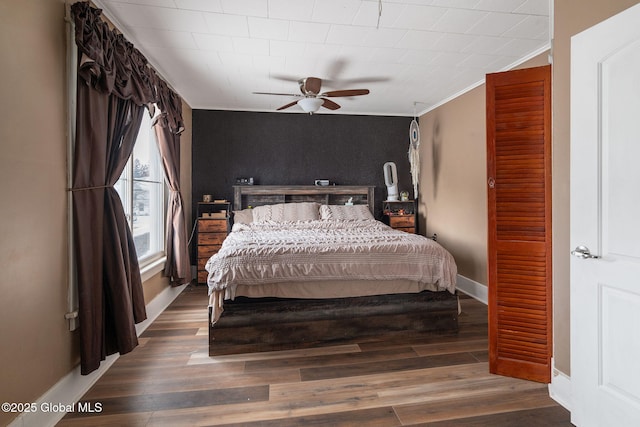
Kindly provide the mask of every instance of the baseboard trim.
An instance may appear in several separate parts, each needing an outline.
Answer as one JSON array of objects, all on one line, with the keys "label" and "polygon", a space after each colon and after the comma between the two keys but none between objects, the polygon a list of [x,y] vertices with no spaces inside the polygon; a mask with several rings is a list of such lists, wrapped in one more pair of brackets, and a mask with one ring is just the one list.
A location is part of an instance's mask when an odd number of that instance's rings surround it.
[{"label": "baseboard trim", "polygon": [[[569,376],[554,368],[552,370],[552,381],[548,386],[550,397],[566,409],[571,412],[572,404],[572,392],[571,379]],[[552,360],[552,366],[555,366],[553,359]]]},{"label": "baseboard trim", "polygon": [[[8,425],[12,427],[31,427],[54,426],[68,413],[63,410],[59,411],[39,410],[54,404],[64,407],[78,408],[76,404],[82,397],[115,362],[119,357],[118,353],[106,358],[97,370],[88,375],[81,375],[79,365],[40,397],[35,403],[38,410],[34,412],[23,412]],[[166,308],[184,289],[186,285],[176,287],[168,287],[155,297],[146,307],[147,319],[136,326],[136,331],[139,336]]]},{"label": "baseboard trim", "polygon": [[488,288],[487,286],[468,278],[461,275],[457,275],[457,284],[456,289],[466,294],[487,305],[488,303]]}]

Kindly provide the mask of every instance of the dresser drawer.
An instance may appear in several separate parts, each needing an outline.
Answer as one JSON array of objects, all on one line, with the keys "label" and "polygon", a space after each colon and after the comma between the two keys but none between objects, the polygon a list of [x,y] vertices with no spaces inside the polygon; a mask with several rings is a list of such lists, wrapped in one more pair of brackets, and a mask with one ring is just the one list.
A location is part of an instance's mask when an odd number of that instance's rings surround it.
[{"label": "dresser drawer", "polygon": [[226,219],[206,219],[200,218],[198,221],[198,233],[215,232],[222,232],[227,233],[227,224],[228,224]]},{"label": "dresser drawer", "polygon": [[415,227],[415,217],[412,215],[395,215],[389,217],[390,225],[393,228],[411,227]]},{"label": "dresser drawer", "polygon": [[209,258],[214,254],[218,252],[221,246],[220,244],[215,244],[213,245],[199,245],[197,250],[198,254],[197,253],[198,258],[204,258],[208,259]]},{"label": "dresser drawer", "polygon": [[198,232],[198,245],[221,245],[225,239],[227,235],[226,233],[216,233]]}]

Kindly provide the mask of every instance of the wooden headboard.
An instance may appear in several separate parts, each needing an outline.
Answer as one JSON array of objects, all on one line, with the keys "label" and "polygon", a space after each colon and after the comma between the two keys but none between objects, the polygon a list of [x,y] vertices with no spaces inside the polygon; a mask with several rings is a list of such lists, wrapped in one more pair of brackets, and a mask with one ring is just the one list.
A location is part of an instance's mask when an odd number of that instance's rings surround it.
[{"label": "wooden headboard", "polygon": [[317,202],[322,204],[343,205],[351,198],[354,204],[367,204],[373,215],[375,206],[374,194],[375,186],[350,186],[344,185],[326,186],[292,185],[288,186],[266,185],[234,185],[234,210],[240,210],[250,207],[281,203],[304,202]]}]

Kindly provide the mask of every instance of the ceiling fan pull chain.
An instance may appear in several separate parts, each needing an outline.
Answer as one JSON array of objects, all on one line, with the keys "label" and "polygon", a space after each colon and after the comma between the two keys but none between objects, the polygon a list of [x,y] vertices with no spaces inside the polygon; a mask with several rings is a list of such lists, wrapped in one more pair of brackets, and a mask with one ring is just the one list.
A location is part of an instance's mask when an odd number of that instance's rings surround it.
[{"label": "ceiling fan pull chain", "polygon": [[377,22],[376,29],[379,29],[379,27],[382,11],[382,0],[379,0],[378,3],[378,17]]}]

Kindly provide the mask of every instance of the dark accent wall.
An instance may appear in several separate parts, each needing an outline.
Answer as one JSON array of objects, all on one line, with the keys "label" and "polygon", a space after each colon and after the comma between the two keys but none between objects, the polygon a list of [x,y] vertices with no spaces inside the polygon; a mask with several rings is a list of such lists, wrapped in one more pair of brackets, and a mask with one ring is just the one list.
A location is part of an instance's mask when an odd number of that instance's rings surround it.
[{"label": "dark accent wall", "polygon": [[387,197],[382,165],[389,160],[395,162],[398,170],[399,191],[407,190],[413,196],[408,158],[410,117],[335,115],[319,114],[315,115],[299,114],[193,110],[192,172],[193,210],[195,216],[195,204],[202,199],[202,194],[211,194],[216,198],[234,199],[232,188],[237,177],[253,177],[256,185],[313,185],[315,179],[327,179],[339,185],[376,185],[376,217],[381,217],[382,201]]}]

